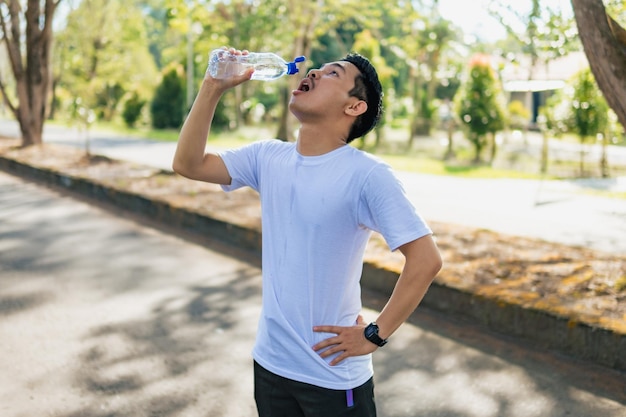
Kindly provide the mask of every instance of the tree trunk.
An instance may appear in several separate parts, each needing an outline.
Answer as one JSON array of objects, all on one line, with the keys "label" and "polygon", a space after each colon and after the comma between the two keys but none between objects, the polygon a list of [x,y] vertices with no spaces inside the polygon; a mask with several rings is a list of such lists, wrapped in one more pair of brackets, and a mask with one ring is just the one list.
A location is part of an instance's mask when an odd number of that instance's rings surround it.
[{"label": "tree trunk", "polygon": [[[299,56],[309,57],[314,34],[314,30],[319,20],[321,11],[323,4],[323,0],[317,0],[310,2],[302,2],[293,0],[288,3],[288,9],[293,17],[292,23],[298,30],[298,34],[294,40],[293,57],[284,57],[288,59]],[[289,76],[287,82],[288,86],[286,92],[283,96],[283,107],[277,134],[277,138],[287,141],[294,141],[294,136],[292,126],[297,121],[289,109],[289,101],[291,97],[291,91],[297,88],[300,81],[304,76],[303,64],[298,68],[302,69],[302,73],[295,76]]]},{"label": "tree trunk", "polygon": [[[41,143],[47,105],[51,75],[49,67],[52,36],[52,22],[55,10],[60,0],[45,0],[45,6],[41,9],[39,0],[28,0],[26,9],[22,18],[20,0],[10,0],[5,2],[9,12],[7,21],[7,15],[0,14],[0,38],[6,46],[16,86],[17,104],[12,103],[6,91],[4,82],[0,78],[0,90],[5,101],[19,123],[22,135],[22,146],[28,146]],[[21,32],[23,18],[26,22],[25,29],[25,36]],[[25,47],[21,44],[25,38],[26,43]],[[25,61],[23,56],[25,52]]]},{"label": "tree trunk", "polygon": [[585,148],[584,143],[586,138],[582,136],[580,138],[580,149],[579,174],[580,177],[585,177],[584,161],[585,159]]},{"label": "tree trunk", "polygon": [[495,132],[490,132],[489,134],[491,142],[491,151],[489,161],[490,166],[493,165],[497,155],[498,147],[497,141],[496,134]]},{"label": "tree trunk", "polygon": [[594,77],[607,102],[616,114],[622,126],[626,128],[626,33],[606,12],[602,0],[571,0],[580,37]]},{"label": "tree trunk", "polygon": [[[282,110],[277,134],[277,138],[286,141],[294,141],[294,136],[292,126],[295,124],[296,120],[289,110],[289,104],[291,96],[291,91],[295,90],[304,75],[299,73],[297,75],[287,76],[287,86],[281,89]],[[306,43],[304,39],[300,39],[296,41],[295,53],[294,56],[298,56],[302,55],[306,56],[310,52],[310,48],[306,48]]]},{"label": "tree trunk", "polygon": [[455,154],[453,140],[455,130],[456,126],[451,115],[449,120],[446,123],[447,141],[447,150],[444,156],[444,160],[450,160],[455,158]]},{"label": "tree trunk", "polygon": [[473,160],[473,165],[478,165],[482,163],[482,156],[481,158],[482,152],[482,147],[483,149],[482,140],[484,140],[480,137],[477,137],[473,142],[475,149],[475,156]]},{"label": "tree trunk", "polygon": [[607,148],[611,135],[610,129],[608,129],[602,137],[601,148],[600,169],[602,178],[607,178],[610,176],[608,160],[607,153]]},{"label": "tree trunk", "polygon": [[288,107],[289,99],[289,92],[288,87],[284,87],[280,89],[280,99],[283,104],[283,108],[280,115],[279,123],[276,138],[285,141],[289,141],[289,116],[290,112]]},{"label": "tree trunk", "polygon": [[548,170],[549,154],[549,138],[547,132],[542,128],[542,141],[541,156],[540,173],[543,175],[547,174]]},{"label": "tree trunk", "polygon": [[413,148],[414,138],[417,136],[419,128],[419,121],[421,113],[421,106],[422,102],[420,92],[421,78],[417,69],[412,69],[409,77],[409,81],[411,88],[411,97],[414,107],[413,112],[410,119],[408,140],[407,141],[407,150],[409,151]]}]

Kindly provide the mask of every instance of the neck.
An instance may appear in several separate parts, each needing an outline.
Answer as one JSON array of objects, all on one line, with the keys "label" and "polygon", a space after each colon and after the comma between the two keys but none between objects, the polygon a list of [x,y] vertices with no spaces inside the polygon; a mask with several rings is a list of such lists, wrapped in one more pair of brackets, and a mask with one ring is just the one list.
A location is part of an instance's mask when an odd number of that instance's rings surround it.
[{"label": "neck", "polygon": [[299,131],[297,142],[297,149],[300,154],[306,156],[316,156],[325,154],[346,145],[346,141],[341,133],[322,128],[302,125]]}]

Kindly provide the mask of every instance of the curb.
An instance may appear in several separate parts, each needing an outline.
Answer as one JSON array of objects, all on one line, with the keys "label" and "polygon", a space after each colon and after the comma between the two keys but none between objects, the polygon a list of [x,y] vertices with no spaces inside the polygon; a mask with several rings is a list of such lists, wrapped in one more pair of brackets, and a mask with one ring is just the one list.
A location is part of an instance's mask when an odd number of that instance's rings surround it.
[{"label": "curb", "polygon": [[[556,351],[572,357],[620,371],[626,371],[626,335],[548,312],[488,297],[439,283],[434,281],[420,305],[464,321],[469,321],[489,330],[527,340],[540,348]],[[194,234],[208,235],[221,241],[250,251],[259,255],[261,251],[261,235],[259,231],[218,220],[182,207],[176,207],[167,202],[151,199],[138,194],[117,189],[86,178],[64,174],[50,169],[35,167],[0,155],[0,169],[8,173],[31,179],[41,183],[60,187],[74,193],[113,205],[119,208]],[[399,273],[375,265],[366,261],[363,269],[362,286],[386,295],[391,295]]]}]

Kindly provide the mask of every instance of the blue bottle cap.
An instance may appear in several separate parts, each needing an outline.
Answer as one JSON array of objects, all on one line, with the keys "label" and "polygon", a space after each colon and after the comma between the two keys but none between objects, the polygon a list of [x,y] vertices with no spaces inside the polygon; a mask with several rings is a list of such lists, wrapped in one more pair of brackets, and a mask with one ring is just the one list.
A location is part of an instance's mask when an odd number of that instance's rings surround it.
[{"label": "blue bottle cap", "polygon": [[305,56],[300,56],[296,58],[295,58],[293,62],[291,62],[287,63],[288,68],[287,73],[289,75],[295,74],[299,72],[299,70],[297,67],[297,63],[299,63],[305,61]]}]

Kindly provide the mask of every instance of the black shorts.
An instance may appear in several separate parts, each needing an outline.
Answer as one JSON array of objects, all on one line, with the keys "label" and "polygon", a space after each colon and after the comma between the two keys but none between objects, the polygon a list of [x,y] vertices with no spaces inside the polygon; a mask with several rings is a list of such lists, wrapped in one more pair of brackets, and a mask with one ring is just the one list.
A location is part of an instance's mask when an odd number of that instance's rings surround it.
[{"label": "black shorts", "polygon": [[261,367],[258,363],[254,362],[254,369],[255,399],[259,417],[341,417],[345,416],[364,417],[376,417],[376,411],[374,397],[374,386],[372,378],[362,385],[350,390],[335,390],[318,387],[313,385],[292,380],[279,376]]}]

